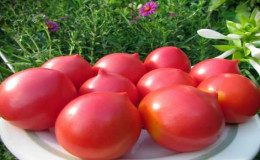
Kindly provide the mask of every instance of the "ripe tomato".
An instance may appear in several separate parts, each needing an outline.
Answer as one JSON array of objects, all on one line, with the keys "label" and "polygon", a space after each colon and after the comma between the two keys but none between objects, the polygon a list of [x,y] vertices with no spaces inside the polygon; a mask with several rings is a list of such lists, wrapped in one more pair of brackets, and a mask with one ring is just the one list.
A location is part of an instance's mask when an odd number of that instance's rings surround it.
[{"label": "ripe tomato", "polygon": [[136,143],[141,131],[141,121],[139,113],[137,109],[130,101],[126,94],[111,92],[96,92],[94,93],[86,94],[79,97],[70,102],[61,112],[56,122],[55,128],[55,132],[57,139],[61,146],[65,148],[70,153],[83,159],[114,159],[121,156],[130,150],[134,145]]},{"label": "ripe tomato", "polygon": [[224,129],[224,120],[222,112],[218,104],[217,98],[205,92],[199,90],[191,86],[181,85],[177,85],[164,88],[149,93],[141,102],[138,109],[139,109],[145,127],[153,139],[162,146],[171,150],[182,152],[188,152],[202,149],[214,143],[220,136]]},{"label": "ripe tomato", "polygon": [[246,121],[258,112],[260,105],[260,96],[259,89],[256,84],[255,84],[249,79],[241,75],[235,74],[227,73],[225,74],[221,74],[213,76],[203,81],[199,84],[198,89],[209,92],[218,92],[218,99],[221,107],[223,111],[226,122],[233,123],[241,123]]},{"label": "ripe tomato", "polygon": [[[152,91],[165,87],[166,87],[177,84],[181,84],[188,85],[196,87],[197,85],[196,81],[187,73],[179,69],[171,68],[160,68],[151,71],[147,73],[139,80],[137,84],[137,88],[140,94],[141,99],[142,98],[147,94]],[[166,78],[161,78],[164,77]]]},{"label": "ripe tomato", "polygon": [[131,81],[124,77],[120,75],[116,74],[108,73],[105,71],[101,69],[100,68],[98,75],[89,79],[85,82],[84,82],[79,91],[79,94],[82,95],[87,93],[104,91],[119,92],[126,92],[128,95],[133,104],[136,105],[138,101],[138,94],[137,90],[135,86]]},{"label": "ripe tomato", "polygon": [[47,129],[54,126],[54,124],[58,115],[64,106],[70,101],[76,97],[76,90],[74,86],[67,76],[60,72],[54,70],[42,68],[32,68],[16,73],[8,78],[1,84],[0,89],[0,115],[5,119],[17,126],[24,129],[35,130],[42,130]]},{"label": "ripe tomato", "polygon": [[238,60],[232,60],[224,59],[214,58],[212,59],[208,59],[200,62],[193,66],[189,74],[195,79],[196,79],[198,83],[199,83],[205,79],[206,79],[214,75],[216,75],[222,73],[233,73],[240,74],[240,70],[238,64]]},{"label": "ripe tomato", "polygon": [[69,77],[77,89],[81,88],[80,87],[85,81],[93,76],[94,76],[94,71],[93,73],[92,67],[85,59],[80,56],[81,55],[75,54],[77,55],[67,56],[61,56],[53,58],[49,60],[42,65],[43,68],[47,68],[57,70],[62,72]]},{"label": "ripe tomato", "polygon": [[96,71],[100,68],[103,69],[108,72],[113,73],[119,74],[127,78],[135,84],[136,84],[141,77],[147,72],[145,67],[141,60],[140,61],[138,53],[133,54],[121,53],[112,53],[114,54],[110,54],[103,57],[96,62],[93,67]]},{"label": "ripe tomato", "polygon": [[161,68],[175,68],[180,69],[186,72],[189,72],[191,66],[190,61],[186,54],[180,49],[176,47],[170,46],[168,46],[164,47],[158,48],[149,53],[144,62],[144,64],[149,71],[154,69]]}]

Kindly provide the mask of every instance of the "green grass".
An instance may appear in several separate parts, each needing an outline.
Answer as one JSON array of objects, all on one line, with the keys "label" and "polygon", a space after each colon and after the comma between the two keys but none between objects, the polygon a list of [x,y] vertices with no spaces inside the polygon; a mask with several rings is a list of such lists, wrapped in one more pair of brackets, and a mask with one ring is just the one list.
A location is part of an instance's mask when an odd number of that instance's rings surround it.
[{"label": "green grass", "polygon": [[[63,55],[69,55],[78,53],[92,64],[93,64],[101,57],[107,54],[117,52],[134,53],[138,52],[142,60],[153,50],[159,47],[170,45],[179,47],[187,54],[193,64],[205,59],[220,55],[219,51],[212,46],[217,42],[199,37],[196,32],[199,28],[209,28],[217,30],[224,34],[228,32],[225,25],[225,20],[232,20],[236,19],[235,10],[239,2],[228,1],[215,10],[210,12],[208,9],[210,4],[208,0],[170,0],[156,1],[158,5],[157,11],[153,14],[147,17],[141,17],[138,13],[138,9],[134,6],[129,6],[130,2],[138,4],[143,4],[148,1],[142,0],[119,1],[117,0],[72,0],[59,2],[48,0],[37,1],[33,0],[22,1],[18,0],[2,0],[0,3],[0,49],[14,67],[17,72],[28,68],[40,66],[44,62],[53,57]],[[242,64],[243,73],[255,78],[255,81],[260,85],[260,79],[256,72],[248,64]],[[0,83],[12,73],[0,59]],[[45,24],[48,21],[53,21],[59,23],[59,30],[53,33],[49,33]],[[7,160],[14,159],[0,142],[0,159]],[[253,1],[247,1],[246,5],[252,10],[255,5]],[[173,17],[168,16],[170,12],[176,13]],[[139,17],[137,21],[131,22],[135,17]],[[133,16],[130,11],[134,12]]]}]

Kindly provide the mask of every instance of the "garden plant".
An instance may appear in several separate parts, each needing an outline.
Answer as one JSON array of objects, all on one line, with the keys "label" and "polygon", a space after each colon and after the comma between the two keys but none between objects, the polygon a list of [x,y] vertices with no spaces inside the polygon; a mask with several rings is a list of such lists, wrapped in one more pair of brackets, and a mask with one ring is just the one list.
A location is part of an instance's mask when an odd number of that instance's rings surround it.
[{"label": "garden plant", "polygon": [[[183,50],[189,58],[192,66],[201,61],[218,56],[222,58],[233,59],[238,59],[241,74],[248,77],[260,87],[260,77],[255,68],[260,66],[260,0],[243,0],[239,1],[231,0],[156,0],[152,1],[140,0],[74,0],[62,1],[40,0],[27,0],[23,1],[17,0],[1,0],[0,5],[0,83],[12,74],[26,69],[40,66],[50,59],[56,57],[64,55],[73,55],[78,54],[93,65],[102,57],[111,53],[138,53],[141,60],[144,60],[147,55],[152,51],[157,48],[165,46],[175,46]],[[11,160],[16,159],[0,141],[0,159],[7,160]],[[254,158],[260,160],[260,153]]]}]

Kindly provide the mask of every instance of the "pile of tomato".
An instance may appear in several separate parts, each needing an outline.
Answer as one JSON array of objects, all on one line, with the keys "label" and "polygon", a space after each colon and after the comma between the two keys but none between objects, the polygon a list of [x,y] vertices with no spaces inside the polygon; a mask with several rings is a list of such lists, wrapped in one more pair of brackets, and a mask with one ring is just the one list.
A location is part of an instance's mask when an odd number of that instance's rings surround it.
[{"label": "pile of tomato", "polygon": [[202,149],[216,142],[221,135],[227,123],[244,123],[258,112],[260,105],[260,94],[258,86],[249,79],[241,75],[237,60],[219,59],[215,58],[205,60],[191,67],[190,60],[182,50],[173,46],[168,46],[155,49],[149,54],[143,63],[139,58],[138,53],[131,54],[125,53],[112,53],[101,58],[92,66],[83,58],[79,55],[65,56],[56,57],[45,62],[41,67],[27,69],[16,73],[7,78],[0,86],[0,116],[14,125],[23,129],[35,131],[44,130],[54,127],[57,140],[62,147],[72,154],[83,159],[113,159],[118,158],[130,151],[137,141],[142,129],[146,129],[151,137],[160,145],[168,149],[180,152],[188,152]]}]

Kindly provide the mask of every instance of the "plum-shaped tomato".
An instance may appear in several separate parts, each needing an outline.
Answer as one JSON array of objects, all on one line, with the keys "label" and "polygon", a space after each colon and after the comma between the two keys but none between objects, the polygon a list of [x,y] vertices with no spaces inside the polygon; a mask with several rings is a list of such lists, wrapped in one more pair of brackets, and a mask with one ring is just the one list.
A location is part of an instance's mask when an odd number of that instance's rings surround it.
[{"label": "plum-shaped tomato", "polygon": [[57,70],[62,72],[69,77],[77,89],[81,88],[80,87],[85,81],[93,76],[94,76],[94,71],[93,73],[92,67],[85,59],[80,56],[81,55],[75,54],[77,55],[67,56],[61,56],[53,58],[49,60],[42,65],[43,68],[47,68]]},{"label": "plum-shaped tomato", "polygon": [[172,85],[179,84],[188,85],[196,87],[197,85],[196,81],[186,72],[183,71],[179,69],[171,68],[160,68],[151,71],[147,73],[139,80],[137,84],[137,88],[140,94],[140,98],[142,98],[147,94],[152,91],[165,87],[168,87]]},{"label": "plum-shaped tomato", "polygon": [[1,84],[0,89],[0,114],[3,118],[7,120],[13,124],[21,128],[31,130],[42,130],[47,129],[54,126],[57,117],[60,112],[67,103],[76,97],[77,93],[74,86],[67,76],[62,73],[58,71],[44,68],[34,68],[28,69],[18,72],[9,77]]},{"label": "plum-shaped tomato", "polygon": [[219,102],[223,112],[226,122],[233,123],[241,123],[246,121],[258,112],[260,105],[260,96],[259,89],[256,84],[255,84],[249,79],[241,75],[237,74],[228,73],[224,74],[215,75],[203,81],[199,84],[198,89],[209,92],[217,92]]},{"label": "plum-shaped tomato", "polygon": [[148,95],[144,97],[139,106],[139,110],[145,127],[153,139],[162,146],[168,149],[180,152],[186,152],[200,150],[216,142],[224,130],[224,118],[216,96],[199,90],[191,86],[183,85],[175,85],[150,92]]},{"label": "plum-shaped tomato", "polygon": [[123,155],[131,149],[137,141],[140,135],[141,129],[141,121],[139,113],[136,107],[131,102],[126,94],[113,92],[95,92],[80,96],[69,103],[61,112],[57,119],[55,127],[55,133],[59,144],[72,154],[83,159],[95,159],[99,160],[104,159],[114,159]]},{"label": "plum-shaped tomato", "polygon": [[103,57],[96,62],[93,67],[96,71],[97,70],[100,68],[105,70],[106,72],[119,74],[127,78],[135,84],[138,82],[138,81],[147,71],[144,65],[140,59],[139,58],[139,54],[137,53],[133,54],[121,53],[112,53],[114,54],[110,54]]},{"label": "plum-shaped tomato", "polygon": [[97,75],[97,76],[91,78],[84,82],[79,91],[80,96],[81,95],[93,92],[107,91],[107,92],[111,91],[112,92],[126,92],[128,95],[131,101],[136,105],[138,101],[138,94],[137,90],[135,86],[131,81],[124,77],[120,75],[111,73],[108,73],[102,69],[100,69]]},{"label": "plum-shaped tomato", "polygon": [[144,63],[146,67],[149,71],[154,69],[161,68],[175,68],[180,69],[186,72],[189,72],[190,70],[191,64],[189,59],[185,53],[180,49],[176,47],[170,46],[166,46],[164,47],[158,48],[152,51],[146,58],[144,62]]},{"label": "plum-shaped tomato", "polygon": [[220,74],[223,73],[231,73],[240,74],[240,70],[238,64],[238,60],[230,60],[226,59],[212,58],[213,59],[208,59],[200,62],[193,66],[189,74],[199,83],[205,79],[206,79],[214,75]]}]

